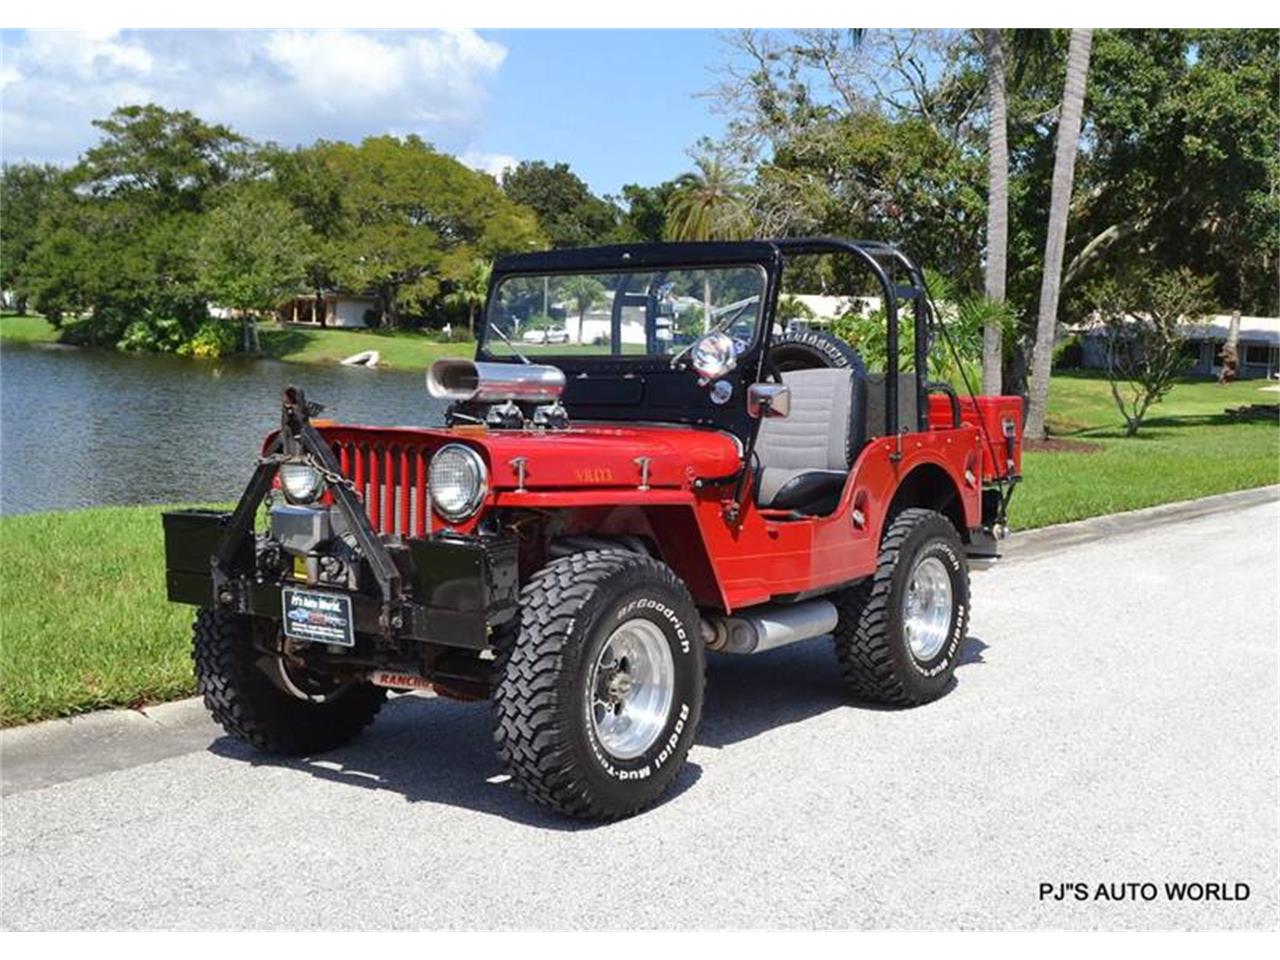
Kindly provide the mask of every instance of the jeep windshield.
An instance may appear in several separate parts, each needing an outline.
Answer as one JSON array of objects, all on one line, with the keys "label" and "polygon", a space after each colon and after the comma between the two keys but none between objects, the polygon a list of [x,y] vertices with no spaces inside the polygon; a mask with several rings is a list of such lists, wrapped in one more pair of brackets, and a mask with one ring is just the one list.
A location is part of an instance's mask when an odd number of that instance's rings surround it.
[{"label": "jeep windshield", "polygon": [[637,358],[677,357],[704,333],[720,329],[732,338],[738,354],[746,352],[756,339],[767,287],[766,271],[758,264],[667,269],[663,268],[508,275],[499,279],[490,297],[481,336],[483,353],[496,359],[545,356]]}]

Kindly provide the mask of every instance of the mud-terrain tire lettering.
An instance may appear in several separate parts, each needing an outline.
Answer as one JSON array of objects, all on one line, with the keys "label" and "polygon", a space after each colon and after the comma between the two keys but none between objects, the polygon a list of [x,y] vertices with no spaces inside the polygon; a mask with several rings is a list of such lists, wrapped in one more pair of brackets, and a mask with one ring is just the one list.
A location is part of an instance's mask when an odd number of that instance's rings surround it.
[{"label": "mud-terrain tire lettering", "polygon": [[[531,577],[522,590],[518,628],[507,631],[498,647],[493,676],[492,716],[496,752],[516,788],[535,801],[569,816],[609,821],[630,815],[654,803],[675,778],[696,736],[703,698],[704,652],[698,628],[699,614],[685,586],[666,565],[651,557],[619,550],[591,550],[557,558]],[[640,756],[622,761],[606,751],[598,741],[591,718],[592,702],[586,687],[603,644],[619,625],[637,617],[659,626],[673,658],[675,689],[667,720],[654,743]]]},{"label": "mud-terrain tire lettering", "polygon": [[[834,638],[837,659],[847,688],[858,698],[898,706],[915,706],[938,698],[950,687],[958,653],[966,634],[969,611],[969,569],[958,534],[948,518],[930,509],[908,508],[895,515],[884,533],[874,575],[832,596],[840,615]],[[937,655],[923,663],[913,655],[904,635],[901,613],[902,595],[912,568],[925,555],[940,559],[951,578],[952,608],[950,630]]]}]

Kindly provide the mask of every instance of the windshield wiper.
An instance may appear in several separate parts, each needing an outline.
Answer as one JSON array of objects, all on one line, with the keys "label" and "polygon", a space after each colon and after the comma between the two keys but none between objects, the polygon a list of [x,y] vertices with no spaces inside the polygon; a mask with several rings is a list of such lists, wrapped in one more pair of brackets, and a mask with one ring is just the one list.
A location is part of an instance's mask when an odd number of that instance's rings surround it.
[{"label": "windshield wiper", "polygon": [[[713,316],[717,313],[731,311],[726,317],[718,322],[701,336],[706,336],[714,332],[720,332],[730,326],[745,312],[747,308],[759,302],[759,295],[754,295],[743,300],[717,308],[713,308],[711,312]],[[693,342],[689,343],[670,360],[670,368],[675,369],[680,361],[692,348],[699,338],[695,338]]]},{"label": "windshield wiper", "polygon": [[496,324],[491,324],[488,329],[497,334],[523,364],[532,365],[530,360],[517,350],[512,342],[502,331]]}]

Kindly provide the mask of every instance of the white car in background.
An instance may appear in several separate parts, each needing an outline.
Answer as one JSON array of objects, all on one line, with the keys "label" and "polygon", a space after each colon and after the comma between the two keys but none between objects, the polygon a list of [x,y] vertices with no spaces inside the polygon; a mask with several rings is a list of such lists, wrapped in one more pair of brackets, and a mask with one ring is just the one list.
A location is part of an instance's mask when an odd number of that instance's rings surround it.
[{"label": "white car in background", "polygon": [[532,344],[544,344],[567,343],[571,340],[568,330],[563,327],[552,327],[529,330],[522,335],[522,342]]}]

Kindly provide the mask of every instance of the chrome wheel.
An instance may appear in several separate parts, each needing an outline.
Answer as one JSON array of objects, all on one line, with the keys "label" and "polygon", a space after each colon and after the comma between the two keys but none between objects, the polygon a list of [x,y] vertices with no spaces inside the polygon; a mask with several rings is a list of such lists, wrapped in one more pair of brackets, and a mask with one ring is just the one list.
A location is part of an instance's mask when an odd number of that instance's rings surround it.
[{"label": "chrome wheel", "polygon": [[588,681],[591,720],[595,734],[602,747],[615,759],[626,760],[640,756],[653,745],[666,724],[674,696],[675,664],[667,638],[658,626],[649,620],[637,618],[627,621],[614,630],[601,649]]},{"label": "chrome wheel", "polygon": [[902,619],[904,636],[913,655],[918,661],[926,662],[933,659],[942,648],[949,634],[953,616],[952,587],[950,575],[943,561],[935,556],[925,556],[911,570],[903,600]]}]

